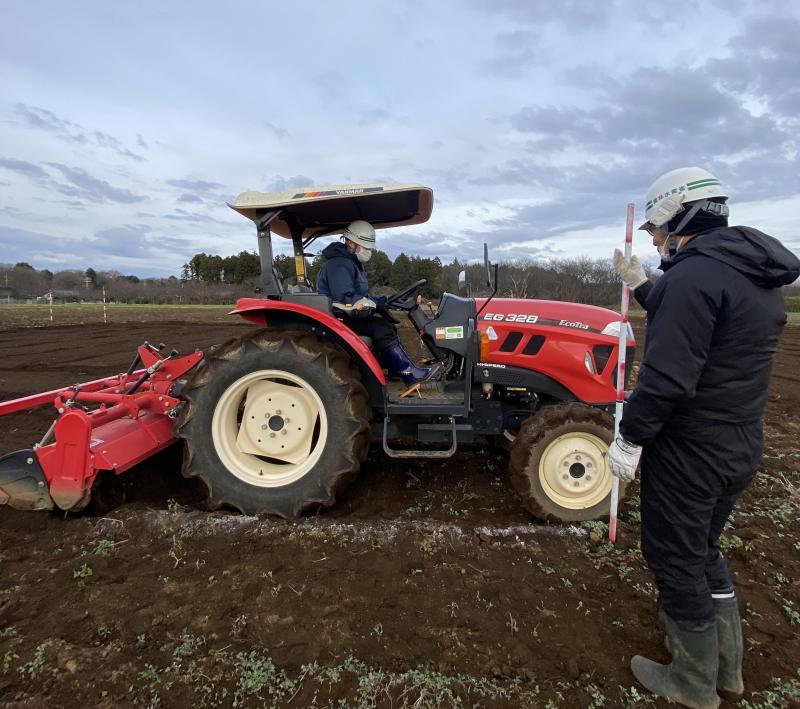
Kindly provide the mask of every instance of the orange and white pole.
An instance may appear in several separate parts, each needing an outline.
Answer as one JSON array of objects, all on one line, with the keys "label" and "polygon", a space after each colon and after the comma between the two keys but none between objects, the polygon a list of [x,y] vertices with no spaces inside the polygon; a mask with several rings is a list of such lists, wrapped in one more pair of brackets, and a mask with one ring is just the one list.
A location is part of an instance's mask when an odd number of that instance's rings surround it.
[{"label": "orange and white pole", "polygon": [[106,295],[105,288],[103,285],[102,290],[103,312],[103,318],[104,324],[107,324],[107,318],[106,299]]},{"label": "orange and white pole", "polygon": [[[619,436],[619,428],[623,413],[626,368],[625,357],[628,335],[630,289],[623,281],[621,301],[621,320],[618,344],[617,382],[615,412],[614,437]],[[617,519],[619,496],[619,480],[616,476],[612,476],[612,484],[610,504],[609,529],[609,539],[613,544],[616,540],[617,530]],[[630,259],[632,254],[632,243],[634,212],[635,206],[632,202],[627,205],[627,211],[624,254],[626,259]]]},{"label": "orange and white pole", "polygon": [[48,293],[49,309],[49,317],[51,324],[53,321],[53,293],[51,289]]}]

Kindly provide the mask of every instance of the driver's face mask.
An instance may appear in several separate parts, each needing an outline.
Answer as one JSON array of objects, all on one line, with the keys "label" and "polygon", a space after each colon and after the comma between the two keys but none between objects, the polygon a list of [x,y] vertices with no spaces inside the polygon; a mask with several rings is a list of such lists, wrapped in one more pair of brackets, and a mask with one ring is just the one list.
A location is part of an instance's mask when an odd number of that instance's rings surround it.
[{"label": "driver's face mask", "polygon": [[356,252],[356,256],[361,263],[367,263],[370,259],[372,255],[372,249],[367,249],[359,245]]}]

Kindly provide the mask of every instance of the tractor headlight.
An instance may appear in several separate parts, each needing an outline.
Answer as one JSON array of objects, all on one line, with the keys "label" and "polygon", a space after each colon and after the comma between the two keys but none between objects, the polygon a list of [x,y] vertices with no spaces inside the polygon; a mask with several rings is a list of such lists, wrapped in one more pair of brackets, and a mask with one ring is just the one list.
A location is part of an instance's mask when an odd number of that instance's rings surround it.
[{"label": "tractor headlight", "polygon": [[[622,323],[621,321],[614,321],[605,326],[601,333],[602,334],[618,338],[619,336]],[[632,328],[629,322],[626,323],[628,336],[628,339],[635,340]]]},{"label": "tractor headlight", "polygon": [[586,369],[588,370],[590,374],[595,375],[596,373],[593,360],[590,353],[586,351],[584,361]]}]

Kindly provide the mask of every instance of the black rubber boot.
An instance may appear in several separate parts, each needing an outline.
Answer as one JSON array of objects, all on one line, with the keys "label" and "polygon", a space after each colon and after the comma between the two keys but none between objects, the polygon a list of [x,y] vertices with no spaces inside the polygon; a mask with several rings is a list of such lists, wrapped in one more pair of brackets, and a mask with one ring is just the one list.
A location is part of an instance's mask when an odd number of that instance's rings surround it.
[{"label": "black rubber boot", "polygon": [[420,382],[426,381],[434,375],[439,369],[435,367],[429,368],[419,368],[413,363],[398,340],[393,345],[382,352],[383,358],[388,365],[388,368],[395,374],[399,375],[407,386]]},{"label": "black rubber boot", "polygon": [[719,651],[719,666],[717,678],[717,691],[724,699],[735,702],[743,697],[744,687],[742,673],[743,643],[741,621],[737,602],[735,598],[722,600],[714,599],[714,603]]},{"label": "black rubber boot", "polygon": [[668,646],[673,657],[672,664],[663,665],[637,655],[631,660],[631,670],[638,681],[650,691],[659,696],[670,699],[690,709],[717,709],[720,700],[716,692],[716,684],[718,669],[718,644],[716,623],[710,623],[696,630],[682,630],[672,619],[667,617]]}]

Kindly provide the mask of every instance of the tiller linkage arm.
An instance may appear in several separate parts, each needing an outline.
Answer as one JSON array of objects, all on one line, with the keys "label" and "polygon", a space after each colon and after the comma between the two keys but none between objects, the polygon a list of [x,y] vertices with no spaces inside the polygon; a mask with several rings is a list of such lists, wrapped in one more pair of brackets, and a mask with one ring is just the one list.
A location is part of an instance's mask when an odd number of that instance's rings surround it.
[{"label": "tiller linkage arm", "polygon": [[[136,360],[127,373],[0,403],[0,416],[52,403],[59,415],[40,443],[32,447],[0,457],[0,503],[22,510],[81,509],[89,502],[93,482],[101,469],[119,474],[175,442],[172,425],[181,404],[178,394],[183,376],[203,361],[203,353],[199,351],[180,358],[175,350],[166,358],[155,348],[146,343],[138,348]],[[134,371],[139,364],[145,368]]]}]

